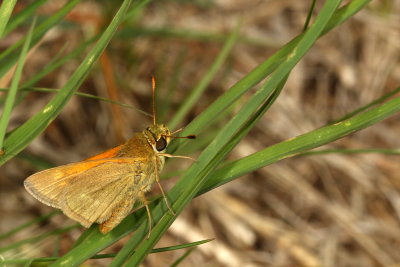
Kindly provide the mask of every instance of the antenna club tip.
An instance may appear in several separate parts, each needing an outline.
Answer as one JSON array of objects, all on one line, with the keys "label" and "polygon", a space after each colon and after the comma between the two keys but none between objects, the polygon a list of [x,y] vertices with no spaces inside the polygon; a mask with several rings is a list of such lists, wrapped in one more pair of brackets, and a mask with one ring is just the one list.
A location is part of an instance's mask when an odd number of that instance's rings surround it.
[{"label": "antenna club tip", "polygon": [[188,135],[187,138],[190,139],[196,139],[196,135]]}]

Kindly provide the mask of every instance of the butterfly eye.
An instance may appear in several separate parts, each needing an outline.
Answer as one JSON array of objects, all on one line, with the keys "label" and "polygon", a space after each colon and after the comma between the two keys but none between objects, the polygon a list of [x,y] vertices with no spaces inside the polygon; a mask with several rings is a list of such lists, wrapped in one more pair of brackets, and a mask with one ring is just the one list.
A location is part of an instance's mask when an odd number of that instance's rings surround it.
[{"label": "butterfly eye", "polygon": [[160,139],[156,141],[156,147],[157,151],[161,151],[165,149],[167,145],[167,143],[164,137],[161,137]]}]

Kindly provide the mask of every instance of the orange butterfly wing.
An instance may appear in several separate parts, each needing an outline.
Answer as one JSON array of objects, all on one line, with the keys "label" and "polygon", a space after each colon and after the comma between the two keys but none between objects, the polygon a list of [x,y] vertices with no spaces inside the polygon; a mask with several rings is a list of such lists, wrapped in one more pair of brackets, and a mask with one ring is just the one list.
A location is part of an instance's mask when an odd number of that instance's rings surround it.
[{"label": "orange butterfly wing", "polygon": [[61,209],[67,216],[81,223],[83,226],[88,227],[94,222],[102,223],[110,217],[114,209],[123,203],[127,203],[126,198],[130,197],[129,206],[129,212],[135,201],[141,186],[135,185],[135,176],[143,172],[137,171],[144,166],[145,158],[105,158],[73,163],[45,170],[32,175],[25,180],[24,184],[28,192],[40,201],[50,206]]}]

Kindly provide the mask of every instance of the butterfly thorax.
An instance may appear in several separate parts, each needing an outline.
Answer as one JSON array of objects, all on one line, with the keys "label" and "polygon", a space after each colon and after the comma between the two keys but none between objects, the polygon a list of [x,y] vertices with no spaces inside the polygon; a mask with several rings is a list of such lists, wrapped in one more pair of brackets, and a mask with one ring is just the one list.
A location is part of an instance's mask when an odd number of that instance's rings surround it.
[{"label": "butterfly thorax", "polygon": [[149,127],[144,130],[144,131],[137,133],[130,139],[125,143],[124,148],[119,151],[118,156],[119,157],[143,158],[151,164],[156,162],[157,167],[157,171],[160,172],[164,164],[164,156],[160,155],[160,153],[165,153],[167,147],[171,139],[171,134],[169,129],[165,125],[161,124],[157,124]]}]

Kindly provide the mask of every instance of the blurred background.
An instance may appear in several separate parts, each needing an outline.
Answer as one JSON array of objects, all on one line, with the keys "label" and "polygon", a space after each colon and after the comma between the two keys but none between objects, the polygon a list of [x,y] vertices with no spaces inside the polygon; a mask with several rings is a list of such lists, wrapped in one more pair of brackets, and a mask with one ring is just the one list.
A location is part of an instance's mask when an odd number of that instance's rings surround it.
[{"label": "blurred background", "polygon": [[[332,153],[291,158],[258,170],[194,199],[156,246],[162,247],[211,238],[216,240],[196,248],[180,266],[388,266],[400,262],[400,171],[399,156],[380,153],[366,153],[348,154]],[[151,114],[151,75],[157,78],[157,121],[168,124],[177,109],[208,70],[228,36],[241,20],[240,37],[217,75],[180,127],[184,126],[241,78],[302,31],[312,1],[280,0],[203,0],[155,1],[149,4],[117,33],[99,62],[79,91],[131,105]],[[397,88],[400,83],[400,1],[373,1],[357,15],[320,39],[291,73],[280,97],[260,122],[230,155],[228,159],[237,159],[289,138],[302,134],[329,123]],[[0,174],[0,233],[4,233],[37,217],[53,210],[32,198],[23,188],[23,179],[40,169],[82,160],[119,144],[152,123],[151,118],[134,109],[80,96],[74,96],[56,120],[22,153],[2,166]],[[112,17],[119,5],[118,1],[81,1],[59,26],[50,31],[29,55],[22,78],[27,80],[58,55],[66,54],[96,34]],[[395,149],[400,147],[400,133],[399,114],[385,121],[328,145],[325,149]],[[51,256],[57,241],[61,255],[65,253],[82,232],[82,227],[56,237],[43,240],[33,246],[27,245],[13,252],[23,258]],[[9,130],[19,126],[37,112],[53,97],[53,93],[34,90],[14,109]],[[87,52],[84,48],[75,59],[69,61],[35,85],[42,88],[61,88]],[[2,242],[1,246],[74,223],[62,215],[57,215]],[[186,251],[181,250],[149,255],[142,266],[168,266]],[[192,164],[186,160],[173,160],[162,173],[170,179],[162,181],[167,191],[180,177],[168,175]],[[5,49],[26,34],[29,25],[25,25],[0,41],[0,49]],[[66,1],[52,0],[36,11],[39,19],[57,11]],[[89,260],[84,266],[107,266],[109,260]],[[126,237],[103,252],[110,253],[118,251],[125,242]],[[30,1],[18,1],[18,10],[23,10]],[[195,142],[208,141],[205,131]],[[155,187],[152,194],[159,194]]]}]

